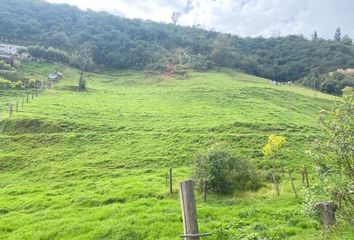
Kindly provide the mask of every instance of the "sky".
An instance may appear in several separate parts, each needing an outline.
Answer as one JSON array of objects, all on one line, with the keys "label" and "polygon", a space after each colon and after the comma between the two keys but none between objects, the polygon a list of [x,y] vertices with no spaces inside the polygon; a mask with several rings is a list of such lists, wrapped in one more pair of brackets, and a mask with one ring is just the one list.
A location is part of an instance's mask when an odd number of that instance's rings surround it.
[{"label": "sky", "polygon": [[148,19],[159,22],[171,23],[173,12],[178,17],[177,25],[190,26],[197,26],[209,30],[213,30],[237,35],[245,37],[247,36],[254,37],[261,36],[265,37],[282,36],[292,34],[301,34],[306,37],[310,37],[316,29],[319,37],[326,38],[333,38],[336,28],[340,27],[343,35],[347,34],[354,39],[354,0],[98,0],[47,0],[48,2],[57,3],[66,3],[80,7],[82,9],[90,9],[98,11],[107,11],[113,14],[128,18],[133,18]]}]

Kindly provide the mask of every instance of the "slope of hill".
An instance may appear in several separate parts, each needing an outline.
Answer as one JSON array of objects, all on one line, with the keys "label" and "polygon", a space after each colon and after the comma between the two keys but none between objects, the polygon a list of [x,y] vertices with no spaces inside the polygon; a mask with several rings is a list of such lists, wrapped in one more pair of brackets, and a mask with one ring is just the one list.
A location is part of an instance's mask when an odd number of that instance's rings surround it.
[{"label": "slope of hill", "polygon": [[[180,215],[179,199],[177,189],[179,181],[190,177],[190,164],[197,152],[217,142],[225,142],[231,146],[233,151],[254,160],[260,169],[265,169],[269,163],[262,159],[261,148],[270,133],[284,134],[288,141],[287,150],[283,156],[286,168],[294,170],[295,182],[300,194],[300,199],[294,199],[288,180],[284,180],[281,185],[281,197],[276,197],[269,184],[257,192],[240,193],[222,197],[211,194],[205,204],[197,192],[198,210],[201,231],[213,233],[211,239],[315,239],[321,232],[318,224],[303,213],[304,192],[300,191],[302,184],[297,170],[302,163],[312,169],[308,156],[304,152],[317,133],[316,124],[316,112],[331,105],[333,97],[295,86],[274,86],[270,81],[232,71],[190,72],[187,79],[145,77],[142,72],[130,71],[116,71],[90,75],[87,92],[76,92],[78,71],[68,68],[64,70],[64,79],[53,89],[45,91],[25,105],[11,118],[6,117],[7,113],[2,111],[0,141],[0,239],[177,239],[183,230]],[[34,79],[42,79],[47,73],[56,70],[57,66],[26,63],[19,70]],[[174,166],[174,194],[169,195],[165,183],[165,172],[170,166]],[[7,91],[0,95],[0,103],[13,102],[20,97],[17,92]],[[331,234],[333,239],[351,235],[350,227],[339,225],[340,230]],[[314,175],[310,174],[310,182],[314,181]]]},{"label": "slope of hill", "polygon": [[30,45],[43,45],[47,47],[56,47],[71,53],[80,48],[85,48],[91,50],[93,59],[97,65],[119,69],[128,69],[143,68],[155,64],[180,52],[190,56],[190,64],[195,67],[206,68],[212,63],[217,66],[239,69],[255,75],[279,81],[293,81],[304,77],[314,70],[324,73],[340,68],[354,67],[354,48],[351,40],[347,37],[340,41],[334,41],[319,39],[308,40],[301,36],[291,36],[266,39],[261,37],[255,38],[245,38],[194,28],[183,27],[170,24],[162,24],[146,21],[125,19],[102,12],[82,11],[77,8],[66,5],[57,5],[38,0],[0,0],[1,9],[0,14],[0,41]]}]

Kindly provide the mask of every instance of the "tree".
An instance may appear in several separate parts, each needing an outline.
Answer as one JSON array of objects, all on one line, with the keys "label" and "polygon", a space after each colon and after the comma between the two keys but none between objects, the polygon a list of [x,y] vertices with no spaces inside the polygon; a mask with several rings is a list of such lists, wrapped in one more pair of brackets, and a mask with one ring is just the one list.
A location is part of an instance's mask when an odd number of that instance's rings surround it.
[{"label": "tree", "polygon": [[280,195],[279,190],[279,184],[277,179],[276,178],[276,161],[278,158],[279,154],[283,149],[286,143],[286,139],[284,137],[275,135],[276,134],[272,134],[268,137],[268,141],[267,143],[263,148],[263,154],[266,159],[272,161],[272,173],[273,183],[277,192],[278,197]]},{"label": "tree", "polygon": [[173,12],[171,16],[171,21],[172,19],[173,24],[177,24],[178,21],[181,16],[181,13],[179,12]]},{"label": "tree", "polygon": [[323,136],[322,140],[316,140],[313,148],[310,153],[318,167],[318,172],[320,177],[322,194],[326,194],[331,200],[335,202],[341,215],[349,220],[351,219],[354,213],[354,200],[353,196],[354,186],[354,104],[354,93],[352,87],[347,87],[342,90],[343,94],[341,98],[336,103],[334,108],[330,111],[321,111],[319,117],[319,124]]},{"label": "tree", "polygon": [[313,35],[312,36],[312,40],[314,41],[318,40],[318,38],[317,31],[315,30]]},{"label": "tree", "polygon": [[222,67],[220,66],[227,67],[232,66],[232,57],[233,59],[230,39],[224,34],[219,34],[213,43],[213,48],[211,54],[211,58],[217,67]]},{"label": "tree", "polygon": [[337,41],[341,41],[341,29],[338,27],[336,30],[334,37],[335,40]]},{"label": "tree", "polygon": [[207,180],[208,188],[216,193],[223,194],[231,193],[235,190],[254,190],[260,187],[260,186],[255,169],[251,163],[246,159],[242,157],[233,155],[226,147],[220,144],[218,144],[213,146],[205,152],[199,153],[196,157],[194,164],[193,178],[200,184]]},{"label": "tree", "polygon": [[73,60],[71,64],[79,68],[80,72],[79,74],[80,74],[78,85],[78,90],[83,92],[86,88],[86,81],[87,77],[88,77],[86,73],[87,71],[91,71],[94,65],[91,55],[91,51],[89,47],[87,46],[82,46],[80,50],[74,53]]},{"label": "tree", "polygon": [[353,41],[346,33],[342,39],[342,42],[347,45],[353,45]]}]

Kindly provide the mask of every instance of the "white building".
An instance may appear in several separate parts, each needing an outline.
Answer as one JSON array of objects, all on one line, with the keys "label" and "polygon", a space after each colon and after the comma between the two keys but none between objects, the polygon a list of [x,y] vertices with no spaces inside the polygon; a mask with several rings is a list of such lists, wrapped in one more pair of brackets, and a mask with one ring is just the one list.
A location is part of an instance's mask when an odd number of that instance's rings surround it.
[{"label": "white building", "polygon": [[6,54],[13,55],[17,54],[18,49],[23,48],[25,47],[15,45],[9,44],[0,43],[0,54]]}]

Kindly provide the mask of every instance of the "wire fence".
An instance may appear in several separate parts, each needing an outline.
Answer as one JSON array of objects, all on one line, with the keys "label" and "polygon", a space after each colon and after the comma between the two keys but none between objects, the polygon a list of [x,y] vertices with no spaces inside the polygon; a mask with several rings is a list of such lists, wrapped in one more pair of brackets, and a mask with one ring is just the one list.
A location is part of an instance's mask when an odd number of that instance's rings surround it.
[{"label": "wire fence", "polygon": [[40,96],[43,91],[49,90],[55,87],[55,81],[41,81],[34,86],[36,87],[23,90],[10,90],[4,89],[0,90],[1,95],[0,96],[0,132],[3,132],[4,128],[5,128],[6,120],[12,117],[22,110],[26,105],[34,101],[38,97]]}]

